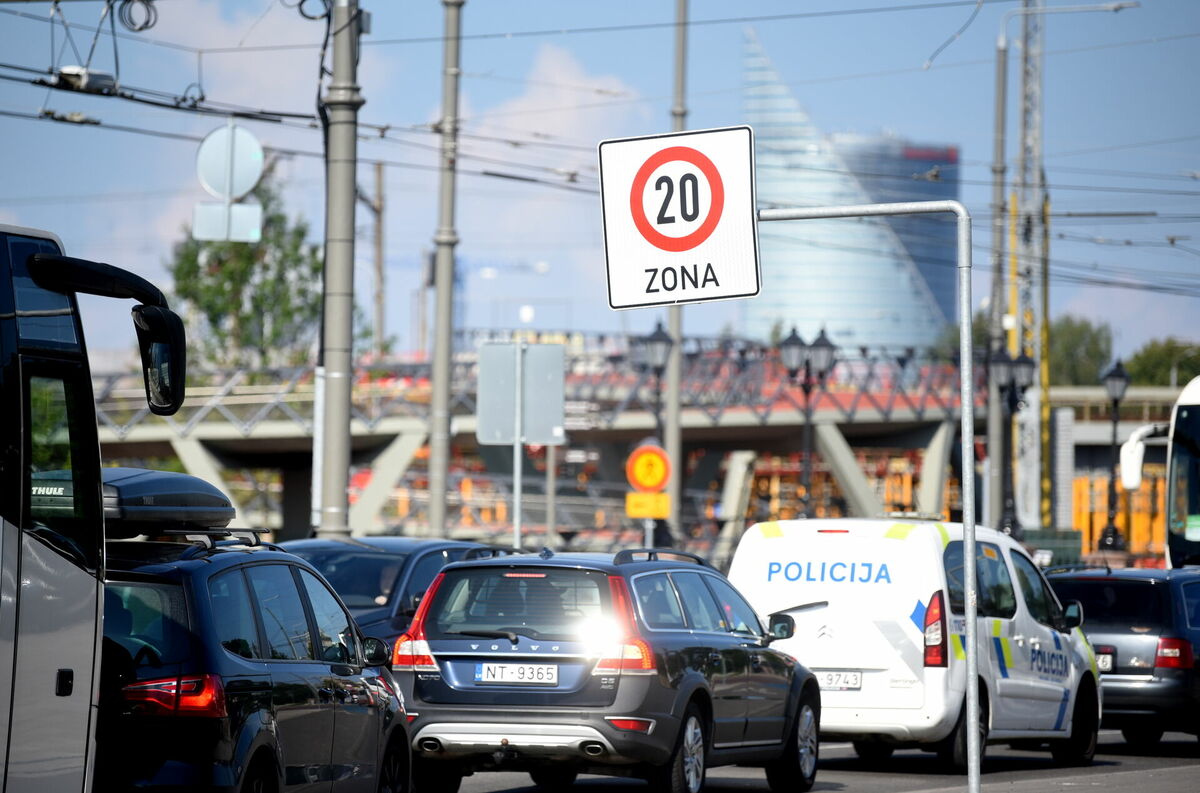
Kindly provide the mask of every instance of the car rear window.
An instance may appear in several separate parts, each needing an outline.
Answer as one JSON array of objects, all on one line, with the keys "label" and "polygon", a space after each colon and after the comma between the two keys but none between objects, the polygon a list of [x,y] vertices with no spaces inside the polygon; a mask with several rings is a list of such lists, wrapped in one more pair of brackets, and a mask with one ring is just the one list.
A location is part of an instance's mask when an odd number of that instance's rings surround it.
[{"label": "car rear window", "polygon": [[288,548],[288,550],[305,559],[316,568],[335,590],[349,609],[369,609],[386,605],[409,554],[358,551]]},{"label": "car rear window", "polygon": [[1084,628],[1097,625],[1133,628],[1162,628],[1168,620],[1163,588],[1146,581],[1093,580],[1075,579],[1055,579],[1050,582],[1060,601],[1077,600],[1083,605]]},{"label": "car rear window", "polygon": [[509,631],[526,636],[567,641],[587,637],[588,629],[607,616],[611,597],[606,575],[595,571],[546,567],[530,568],[480,567],[448,570],[430,606],[425,625],[428,639],[455,638],[469,631]]},{"label": "car rear window", "polygon": [[[978,616],[1005,618],[1010,618],[1016,613],[1016,597],[1008,569],[997,546],[991,543],[979,542],[976,546],[976,569],[978,604]],[[965,613],[964,596],[964,558],[962,541],[954,541],[947,545],[943,558],[949,592],[950,610],[955,614]]]},{"label": "car rear window", "polygon": [[190,655],[190,630],[185,598],[180,585],[167,583],[125,582],[110,582],[105,584],[104,621],[104,635],[128,652],[137,667],[154,667],[182,662]]}]

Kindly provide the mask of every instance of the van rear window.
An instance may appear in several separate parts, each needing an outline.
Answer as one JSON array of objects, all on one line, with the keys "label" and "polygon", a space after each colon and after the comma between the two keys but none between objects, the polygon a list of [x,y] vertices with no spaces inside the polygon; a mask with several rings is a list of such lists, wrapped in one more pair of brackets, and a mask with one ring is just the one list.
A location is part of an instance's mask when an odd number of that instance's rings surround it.
[{"label": "van rear window", "polygon": [[507,631],[540,639],[577,640],[585,636],[588,627],[608,615],[610,598],[607,576],[595,571],[545,567],[489,567],[449,570],[431,603],[426,623],[426,633],[429,638],[455,638],[467,631]]},{"label": "van rear window", "polygon": [[[997,546],[991,543],[976,543],[976,572],[979,616],[1010,618],[1016,613],[1016,599],[1008,569]],[[955,541],[948,544],[943,557],[949,594],[951,613],[964,614],[964,562],[962,541]]]}]

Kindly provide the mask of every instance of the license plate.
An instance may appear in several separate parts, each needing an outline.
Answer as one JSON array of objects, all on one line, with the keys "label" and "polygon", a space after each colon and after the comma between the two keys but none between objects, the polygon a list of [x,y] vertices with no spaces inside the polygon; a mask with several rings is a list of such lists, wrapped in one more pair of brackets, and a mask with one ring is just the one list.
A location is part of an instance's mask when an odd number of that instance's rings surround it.
[{"label": "license plate", "polygon": [[1097,661],[1097,667],[1100,672],[1111,672],[1113,668],[1113,656],[1110,654],[1098,654],[1096,659]]},{"label": "license plate", "polygon": [[815,675],[822,690],[830,691],[835,690],[859,690],[861,686],[861,671],[855,670],[814,670]]},{"label": "license plate", "polygon": [[530,685],[558,685],[558,665],[502,663],[478,663],[475,667],[474,679],[476,683],[485,684]]}]

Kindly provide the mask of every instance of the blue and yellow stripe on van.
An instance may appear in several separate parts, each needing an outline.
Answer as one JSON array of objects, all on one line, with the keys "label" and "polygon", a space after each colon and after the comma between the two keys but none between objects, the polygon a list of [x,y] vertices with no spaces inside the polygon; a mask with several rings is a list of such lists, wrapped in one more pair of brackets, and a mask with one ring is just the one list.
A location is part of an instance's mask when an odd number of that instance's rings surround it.
[{"label": "blue and yellow stripe on van", "polygon": [[966,656],[965,649],[965,637],[960,634],[952,634],[952,639],[951,644],[954,657],[957,660],[965,660]]},{"label": "blue and yellow stripe on van", "polygon": [[1011,647],[1008,638],[1001,635],[1002,625],[1000,620],[992,620],[992,627],[993,643],[1001,676],[1005,678],[1009,677],[1009,670],[1013,665],[1013,661],[1011,653]]},{"label": "blue and yellow stripe on van", "polygon": [[1053,729],[1057,731],[1062,729],[1070,693],[1069,689],[1064,688],[1057,715],[1056,721]]},{"label": "blue and yellow stripe on van", "polygon": [[1100,674],[1098,670],[1096,658],[1093,647],[1080,627],[1076,626],[1074,630],[1080,640],[1080,642],[1086,651],[1089,662],[1089,666],[1092,672],[1094,679],[1099,683]]},{"label": "blue and yellow stripe on van", "polygon": [[914,529],[917,527],[917,524],[907,523],[893,523],[883,536],[886,539],[906,540]]}]

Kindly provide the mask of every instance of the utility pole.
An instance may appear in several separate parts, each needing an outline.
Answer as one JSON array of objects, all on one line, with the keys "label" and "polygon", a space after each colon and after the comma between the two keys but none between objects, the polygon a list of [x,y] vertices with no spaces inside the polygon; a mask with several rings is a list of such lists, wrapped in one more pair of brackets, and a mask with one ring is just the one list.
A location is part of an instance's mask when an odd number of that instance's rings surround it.
[{"label": "utility pole", "polygon": [[445,10],[445,30],[442,119],[439,123],[441,138],[441,173],[439,193],[439,221],[434,240],[436,246],[435,277],[436,289],[429,468],[429,531],[432,536],[445,537],[449,534],[445,521],[450,445],[450,416],[449,412],[452,368],[454,263],[454,250],[458,240],[454,225],[459,83],[461,74],[460,59],[461,13],[465,0],[442,0]]},{"label": "utility pole", "polygon": [[[997,356],[1003,346],[1003,317],[1005,312],[1003,268],[1005,224],[1005,209],[1004,196],[1006,161],[1007,49],[1006,17],[997,41],[996,54],[993,162],[991,168],[993,181],[991,206],[992,218],[992,252],[991,256],[992,280],[990,303],[988,361]],[[1001,423],[1005,420],[998,383],[989,364],[988,370],[987,425],[987,446],[989,463],[985,502],[988,509],[984,519],[985,525],[995,527],[1000,523],[1003,476],[1007,463],[1004,459],[1004,431]]]},{"label": "utility pole", "polygon": [[331,9],[333,36],[333,76],[322,103],[327,111],[327,184],[323,336],[324,342],[323,459],[320,485],[322,496],[318,537],[348,536],[348,496],[350,449],[350,410],[352,375],[353,274],[355,235],[357,140],[357,114],[364,102],[356,79],[360,22],[358,0],[335,0]]},{"label": "utility pole", "polygon": [[[682,476],[684,467],[681,421],[682,338],[682,306],[668,306],[668,333],[672,340],[666,368],[667,382],[665,427],[662,440],[671,464],[667,489],[670,505],[668,524],[671,535],[678,541],[683,535],[681,521]],[[687,0],[676,0],[674,100],[671,111],[674,132],[685,130],[687,110],[685,103],[687,27]]]},{"label": "utility pole", "polygon": [[384,181],[384,164],[378,160],[375,164],[375,193],[373,198],[366,195],[359,189],[356,196],[374,215],[374,224],[373,228],[375,281],[374,286],[373,346],[376,359],[382,359],[384,353],[385,331],[384,286],[385,286],[384,239],[385,194]]}]

